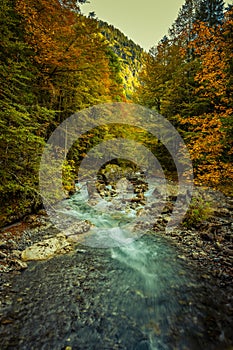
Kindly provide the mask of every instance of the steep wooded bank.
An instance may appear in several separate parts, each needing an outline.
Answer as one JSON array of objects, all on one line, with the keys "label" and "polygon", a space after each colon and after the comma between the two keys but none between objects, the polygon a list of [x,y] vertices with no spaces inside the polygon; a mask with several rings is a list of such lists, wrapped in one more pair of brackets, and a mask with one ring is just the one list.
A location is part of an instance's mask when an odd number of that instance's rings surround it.
[{"label": "steep wooded bank", "polygon": [[134,92],[139,83],[138,79],[140,71],[141,71],[144,54],[143,50],[140,46],[136,44],[119,30],[105,22],[101,21],[98,21],[98,25],[101,32],[104,36],[109,44],[110,48],[117,56],[120,67],[120,71],[121,83],[123,83],[124,91],[127,99],[131,99]]},{"label": "steep wooded bank", "polygon": [[158,45],[152,48],[147,56],[145,65],[140,77],[141,84],[135,97],[136,102],[157,110],[171,121],[180,132],[189,149],[194,168],[196,183],[221,188],[232,194],[233,167],[232,162],[233,149],[232,145],[233,135],[233,89],[232,85],[233,61],[233,9],[230,5],[224,12],[224,1],[220,0],[186,0],[179,13],[178,17],[169,31],[169,36],[165,36]]},{"label": "steep wooded bank", "polygon": [[[40,205],[41,201],[37,191],[38,183],[38,171],[41,153],[46,141],[53,130],[64,120],[76,111],[100,103],[126,100],[121,69],[121,63],[106,39],[100,31],[99,24],[97,20],[81,15],[79,6],[86,0],[75,1],[41,0],[2,0],[0,7],[1,37],[0,58],[1,85],[0,90],[1,97],[0,101],[1,117],[0,121],[1,131],[0,141],[1,155],[0,170],[1,174],[0,221],[2,225],[22,216]],[[64,166],[64,182],[69,192],[70,186],[69,180],[74,170],[73,161],[67,161]],[[79,159],[80,155],[76,153],[75,158]]]}]

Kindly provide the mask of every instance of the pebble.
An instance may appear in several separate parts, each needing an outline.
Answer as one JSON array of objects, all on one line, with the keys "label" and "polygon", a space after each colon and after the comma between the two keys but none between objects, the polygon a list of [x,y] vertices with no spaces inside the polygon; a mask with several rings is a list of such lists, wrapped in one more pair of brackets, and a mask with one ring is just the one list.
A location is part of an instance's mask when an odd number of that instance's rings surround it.
[{"label": "pebble", "polygon": [[178,255],[178,258],[184,260],[186,260],[187,259],[185,255]]}]

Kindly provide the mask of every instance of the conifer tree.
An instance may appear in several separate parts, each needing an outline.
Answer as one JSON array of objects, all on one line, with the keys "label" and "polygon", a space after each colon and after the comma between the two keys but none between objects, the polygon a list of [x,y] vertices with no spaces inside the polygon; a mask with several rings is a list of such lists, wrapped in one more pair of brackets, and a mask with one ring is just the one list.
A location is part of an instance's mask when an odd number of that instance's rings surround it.
[{"label": "conifer tree", "polygon": [[224,18],[224,0],[202,0],[199,5],[197,9],[196,20],[207,23],[209,25],[208,26],[212,27],[222,23]]},{"label": "conifer tree", "polygon": [[[1,36],[2,40],[0,44],[0,126],[1,130],[0,141],[1,156],[0,167],[1,184],[0,188],[1,192],[0,203],[0,221],[13,220],[17,218],[17,213],[24,214],[31,207],[38,205],[38,197],[34,190],[34,186],[37,181],[38,165],[38,158],[44,142],[43,137],[43,126],[39,125],[38,114],[39,108],[34,108],[35,101],[35,97],[33,93],[34,75],[36,71],[31,63],[31,59],[32,52],[30,48],[23,40],[23,32],[19,16],[14,9],[14,2],[7,0],[3,0],[0,8]],[[47,113],[44,109],[44,117],[46,118]]]}]

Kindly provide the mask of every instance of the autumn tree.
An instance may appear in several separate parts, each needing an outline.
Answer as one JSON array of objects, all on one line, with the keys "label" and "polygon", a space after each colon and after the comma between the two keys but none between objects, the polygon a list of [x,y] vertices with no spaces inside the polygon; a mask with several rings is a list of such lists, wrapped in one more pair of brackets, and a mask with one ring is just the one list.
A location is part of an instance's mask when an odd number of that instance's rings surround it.
[{"label": "autumn tree", "polygon": [[217,28],[213,28],[202,22],[197,24],[195,29],[197,34],[195,39],[192,43],[196,55],[202,63],[200,68],[195,77],[195,80],[198,84],[195,93],[201,101],[205,101],[205,113],[182,120],[182,123],[189,124],[189,135],[188,144],[190,148],[190,152],[195,166],[197,179],[202,183],[206,183],[215,186],[229,183],[233,178],[232,155],[232,119],[233,106],[232,101],[231,67],[232,63],[232,40],[229,36],[232,31],[232,20],[230,20],[230,13],[226,13],[226,19],[222,26]]},{"label": "autumn tree", "polygon": [[[63,2],[56,0],[48,1],[23,0],[17,2],[17,9],[23,18],[27,41],[33,48],[35,52],[34,60],[38,67],[40,74],[38,78],[38,82],[40,91],[44,91],[44,95],[40,93],[40,103],[58,111],[57,122],[63,120],[74,111],[97,103],[109,101],[114,98],[113,94],[116,93],[112,89],[113,81],[111,74],[110,62],[106,44],[98,29],[97,21],[83,16],[78,12],[75,6],[71,6],[76,2]],[[118,91],[119,96],[122,91]]]},{"label": "autumn tree", "polygon": [[[181,134],[189,148],[195,171],[195,178],[198,183],[203,183],[214,186],[221,186],[223,182],[228,183],[232,177],[232,51],[232,10],[231,6],[225,14],[225,18],[221,25],[222,7],[219,1],[214,1],[210,8],[212,15],[203,22],[197,20],[198,12],[203,5],[201,1],[191,1],[187,0],[179,13],[178,17],[171,29],[169,37],[163,40],[151,51],[141,75],[141,85],[137,92],[137,101],[160,112],[173,123]],[[185,17],[186,13],[190,13],[191,18]]]},{"label": "autumn tree", "polygon": [[[0,95],[1,116],[0,120],[1,132],[0,140],[1,156],[0,170],[2,179],[1,186],[0,216],[2,223],[19,218],[40,205],[41,201],[38,190],[38,174],[41,154],[46,141],[58,124],[76,111],[94,104],[124,99],[123,88],[118,82],[117,59],[115,55],[111,54],[104,38],[99,31],[97,21],[90,18],[86,18],[80,14],[79,5],[85,1],[54,0],[50,1],[40,0],[3,0],[0,7],[1,34],[0,51],[0,72],[1,76]],[[65,164],[64,174],[68,176],[63,183],[69,188],[68,178],[72,172],[72,160]]]},{"label": "autumn tree", "polygon": [[166,88],[165,86],[167,81],[170,80],[175,68],[179,63],[181,58],[178,45],[173,45],[171,41],[165,36],[161,41],[157,47],[153,47],[148,54],[145,55],[145,66],[140,75],[141,86],[138,89],[137,94],[138,102],[144,104],[150,108],[154,108],[161,113],[163,107],[162,103]]}]

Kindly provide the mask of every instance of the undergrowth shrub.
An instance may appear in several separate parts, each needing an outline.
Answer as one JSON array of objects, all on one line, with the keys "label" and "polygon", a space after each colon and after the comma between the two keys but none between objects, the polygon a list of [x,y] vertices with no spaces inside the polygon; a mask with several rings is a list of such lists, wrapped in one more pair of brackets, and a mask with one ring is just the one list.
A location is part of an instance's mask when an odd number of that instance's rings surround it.
[{"label": "undergrowth shrub", "polygon": [[196,195],[198,196],[193,197],[189,206],[189,208],[184,219],[183,220],[182,225],[188,228],[195,227],[203,221],[209,219],[213,212],[213,207],[212,209],[211,203],[204,199],[201,195]]}]

